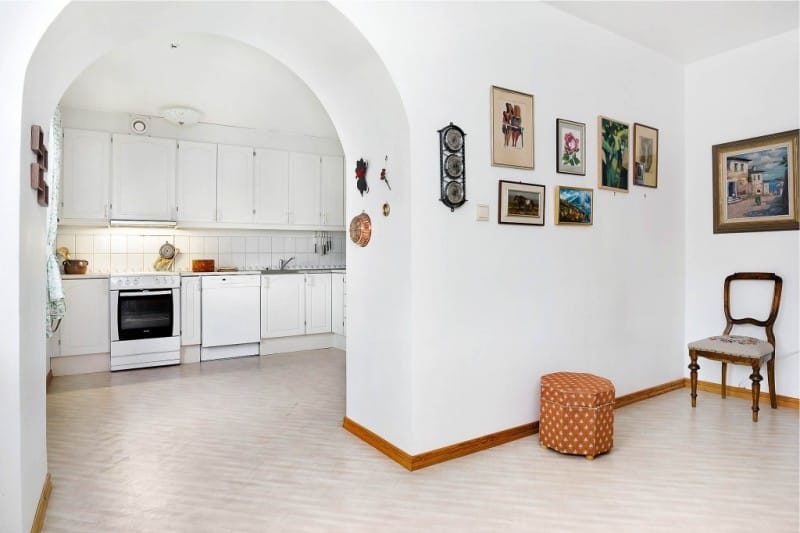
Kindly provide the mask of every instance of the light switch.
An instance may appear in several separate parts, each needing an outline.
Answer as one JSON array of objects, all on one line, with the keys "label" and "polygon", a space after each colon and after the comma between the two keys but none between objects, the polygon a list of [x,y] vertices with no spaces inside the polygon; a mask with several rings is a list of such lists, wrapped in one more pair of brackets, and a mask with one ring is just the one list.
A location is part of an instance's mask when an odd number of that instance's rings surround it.
[{"label": "light switch", "polygon": [[476,209],[476,221],[489,221],[489,206],[486,204],[477,204]]}]

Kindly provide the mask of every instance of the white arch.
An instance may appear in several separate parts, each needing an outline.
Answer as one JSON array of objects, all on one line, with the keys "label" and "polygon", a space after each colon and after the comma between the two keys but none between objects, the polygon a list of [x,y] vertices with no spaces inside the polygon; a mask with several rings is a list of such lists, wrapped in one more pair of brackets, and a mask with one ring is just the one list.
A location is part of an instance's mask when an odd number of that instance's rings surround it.
[{"label": "white arch", "polygon": [[38,496],[46,469],[44,372],[46,368],[43,321],[45,296],[45,210],[37,206],[31,191],[23,186],[31,155],[24,137],[31,124],[47,124],[57,102],[73,80],[87,67],[114,48],[150,34],[204,32],[235,39],[262,50],[284,63],[309,85],[328,112],[338,132],[349,169],[360,156],[372,161],[370,175],[377,176],[385,154],[389,154],[393,185],[391,219],[383,219],[379,214],[384,198],[374,194],[361,198],[349,181],[346,192],[347,218],[365,210],[375,221],[373,242],[365,249],[348,248],[348,299],[347,414],[405,449],[411,441],[410,310],[410,188],[400,185],[408,182],[409,127],[401,99],[386,67],[361,33],[342,13],[327,3],[73,3],[64,8],[45,31],[28,64],[23,97],[19,216],[20,227],[19,286],[26,292],[19,295],[19,342],[22,412],[30,414],[20,427],[22,524],[29,523],[31,494]]}]

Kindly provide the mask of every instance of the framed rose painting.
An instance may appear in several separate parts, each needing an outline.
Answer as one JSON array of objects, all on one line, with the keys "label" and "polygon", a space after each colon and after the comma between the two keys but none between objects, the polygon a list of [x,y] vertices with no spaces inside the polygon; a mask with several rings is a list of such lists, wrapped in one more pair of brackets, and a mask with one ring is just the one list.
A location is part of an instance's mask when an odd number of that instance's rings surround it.
[{"label": "framed rose painting", "polygon": [[585,144],[585,124],[564,119],[557,119],[556,123],[557,133],[557,162],[556,169],[558,173],[580,175],[585,175],[586,171]]},{"label": "framed rose painting", "polygon": [[492,136],[492,165],[532,170],[534,166],[534,95],[492,86],[491,90]]},{"label": "framed rose painting", "polygon": [[800,214],[797,207],[800,202],[800,183],[798,163],[799,129],[780,133],[720,144],[712,146],[713,170],[713,233],[728,233],[761,231],[796,230],[800,228]]}]

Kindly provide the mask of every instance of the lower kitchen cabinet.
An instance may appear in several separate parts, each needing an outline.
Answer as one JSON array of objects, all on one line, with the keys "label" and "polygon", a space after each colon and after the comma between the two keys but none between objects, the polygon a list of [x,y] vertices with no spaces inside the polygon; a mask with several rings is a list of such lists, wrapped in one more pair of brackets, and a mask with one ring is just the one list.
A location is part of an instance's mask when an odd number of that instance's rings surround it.
[{"label": "lower kitchen cabinet", "polygon": [[331,276],[331,300],[332,332],[339,335],[346,336],[346,275],[342,273],[333,273]]},{"label": "lower kitchen cabinet", "polygon": [[102,353],[110,353],[109,308],[109,281],[106,277],[99,279],[72,279],[63,281],[66,308],[66,312],[60,327],[61,343],[59,356],[67,356]]},{"label": "lower kitchen cabinet", "polygon": [[261,291],[261,338],[267,338],[284,337],[305,334],[306,311],[305,274],[277,274],[262,276]]},{"label": "lower kitchen cabinet", "polygon": [[199,345],[201,342],[201,278],[198,276],[186,277],[181,278],[181,346]]},{"label": "lower kitchen cabinet", "polygon": [[332,331],[331,324],[331,273],[319,274],[306,274],[306,334],[330,333]]}]

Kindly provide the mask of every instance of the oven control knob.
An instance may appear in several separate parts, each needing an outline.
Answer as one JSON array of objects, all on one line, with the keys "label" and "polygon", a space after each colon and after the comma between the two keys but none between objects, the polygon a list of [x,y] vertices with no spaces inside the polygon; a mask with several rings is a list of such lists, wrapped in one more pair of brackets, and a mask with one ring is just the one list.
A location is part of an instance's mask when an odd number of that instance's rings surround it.
[{"label": "oven control knob", "polygon": [[138,279],[134,279],[133,282],[134,285],[138,285],[139,284],[139,280]]},{"label": "oven control knob", "polygon": [[130,285],[130,280],[128,279],[125,280],[125,285]]}]

